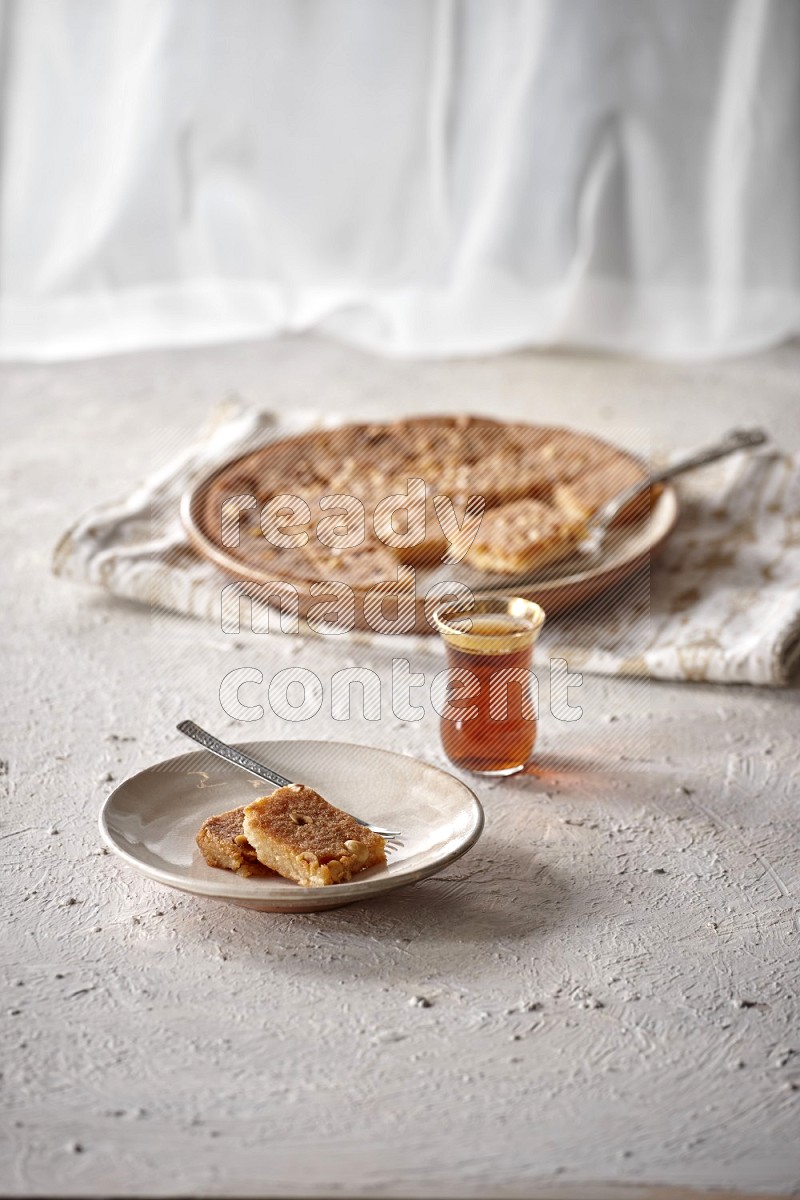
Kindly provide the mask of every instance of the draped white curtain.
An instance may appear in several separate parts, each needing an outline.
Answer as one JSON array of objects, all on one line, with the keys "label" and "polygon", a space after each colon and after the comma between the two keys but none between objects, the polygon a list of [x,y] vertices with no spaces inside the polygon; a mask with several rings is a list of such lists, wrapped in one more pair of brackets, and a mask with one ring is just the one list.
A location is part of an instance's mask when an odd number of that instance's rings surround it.
[{"label": "draped white curtain", "polygon": [[524,345],[582,344],[679,359],[749,351],[800,331],[800,3],[796,0],[0,0],[0,357],[48,359],[159,345],[181,345],[317,328],[380,352],[405,355],[479,354]]}]

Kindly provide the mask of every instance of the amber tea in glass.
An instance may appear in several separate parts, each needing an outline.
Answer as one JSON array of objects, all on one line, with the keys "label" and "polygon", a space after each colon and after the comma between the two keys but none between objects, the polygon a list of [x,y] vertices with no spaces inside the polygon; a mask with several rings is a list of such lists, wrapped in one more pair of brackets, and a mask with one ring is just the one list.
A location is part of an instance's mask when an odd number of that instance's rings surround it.
[{"label": "amber tea in glass", "polygon": [[536,700],[531,688],[536,686],[531,670],[534,645],[546,615],[539,605],[524,598],[496,595],[475,597],[473,606],[448,602],[435,611],[433,620],[445,643],[449,670],[446,699],[442,709],[440,730],[443,746],[451,762],[464,769],[488,775],[511,775],[521,770],[529,762],[536,738]]}]

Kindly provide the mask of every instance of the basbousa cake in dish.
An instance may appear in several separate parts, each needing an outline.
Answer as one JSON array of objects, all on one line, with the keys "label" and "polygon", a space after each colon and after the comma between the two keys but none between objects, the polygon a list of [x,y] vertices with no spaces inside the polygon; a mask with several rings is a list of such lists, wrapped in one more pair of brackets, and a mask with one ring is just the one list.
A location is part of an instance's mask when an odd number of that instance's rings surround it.
[{"label": "basbousa cake in dish", "polygon": [[[204,492],[199,521],[207,539],[220,545],[220,515],[226,502],[244,494],[253,496],[256,504],[236,515],[242,537],[225,550],[228,556],[277,580],[316,580],[334,577],[365,588],[393,576],[398,561],[414,567],[440,562],[448,547],[433,504],[438,498],[449,499],[460,522],[470,496],[482,497],[486,506],[479,546],[470,559],[477,569],[513,573],[534,568],[570,553],[587,518],[625,486],[648,477],[643,462],[595,437],[564,428],[507,423],[474,415],[405,418],[388,424],[361,424],[313,431],[254,449],[215,472]],[[296,548],[272,543],[261,526],[262,506],[285,495],[297,495],[309,506],[311,534],[331,512],[321,506],[344,496],[355,498],[366,514],[364,543],[344,546],[333,553],[324,544]],[[381,501],[405,494],[410,480],[424,481],[425,534],[420,544],[388,544],[378,537],[372,517]],[[518,554],[510,553],[505,541],[510,526],[521,531],[527,509],[513,507],[522,501],[544,536],[526,539]],[[647,511],[647,493],[639,506],[623,514],[623,521]]]},{"label": "basbousa cake in dish", "polygon": [[348,881],[358,872],[386,861],[384,839],[360,824],[352,817],[331,805],[314,790],[300,783],[283,787],[245,807],[243,822],[244,834],[262,864],[305,887],[320,887]]},{"label": "basbousa cake in dish", "polygon": [[566,520],[564,514],[532,498],[524,498],[488,511],[484,516],[475,538],[466,555],[466,562],[477,569],[496,573],[515,573],[541,566],[564,557],[576,545],[578,530],[575,522]]},{"label": "basbousa cake in dish", "polygon": [[[618,456],[608,461],[599,463],[570,481],[558,481],[553,488],[553,502],[559,511],[576,522],[585,522],[600,508],[633,485],[642,482],[642,468],[637,462]],[[623,520],[646,514],[649,508],[649,495],[644,491],[623,514]]]},{"label": "basbousa cake in dish", "polygon": [[244,808],[240,808],[209,817],[202,826],[196,837],[196,841],[206,861],[210,866],[229,870],[246,877],[255,876],[270,876],[274,874],[270,869],[259,862],[256,854],[243,833]]}]

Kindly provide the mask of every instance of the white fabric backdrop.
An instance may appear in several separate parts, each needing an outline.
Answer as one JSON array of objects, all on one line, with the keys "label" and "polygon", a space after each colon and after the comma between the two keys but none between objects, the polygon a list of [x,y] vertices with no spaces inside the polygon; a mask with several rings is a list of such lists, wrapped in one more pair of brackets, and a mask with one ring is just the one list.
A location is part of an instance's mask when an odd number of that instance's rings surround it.
[{"label": "white fabric backdrop", "polygon": [[800,4],[795,0],[53,0],[4,0],[2,4],[0,239],[0,355],[7,358],[57,358],[153,345],[186,344],[317,327],[385,353],[434,355],[490,352],[524,344],[580,343],[678,358],[747,351],[800,331]]}]

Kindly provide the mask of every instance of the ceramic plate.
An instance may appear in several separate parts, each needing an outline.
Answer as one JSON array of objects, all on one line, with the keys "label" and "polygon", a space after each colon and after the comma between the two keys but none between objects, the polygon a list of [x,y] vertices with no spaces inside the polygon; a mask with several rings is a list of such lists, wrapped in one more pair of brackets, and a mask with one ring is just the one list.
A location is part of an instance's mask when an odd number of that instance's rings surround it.
[{"label": "ceramic plate", "polygon": [[467,851],[479,839],[483,826],[483,810],[475,795],[464,783],[436,767],[389,751],[345,743],[305,741],[245,742],[240,747],[287,777],[313,787],[334,804],[379,827],[400,832],[399,844],[387,851],[388,864],[362,872],[349,882],[322,888],[305,888],[279,878],[247,878],[207,865],[195,844],[195,836],[205,818],[245,804],[268,791],[269,785],[201,750],[156,764],[125,781],[108,797],[100,813],[100,831],[105,841],[120,856],[150,878],[171,887],[265,911],[300,912],[327,909],[369,898],[435,873]]}]

